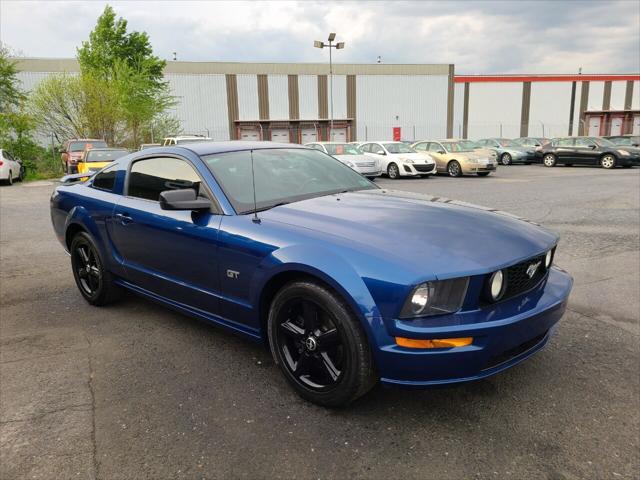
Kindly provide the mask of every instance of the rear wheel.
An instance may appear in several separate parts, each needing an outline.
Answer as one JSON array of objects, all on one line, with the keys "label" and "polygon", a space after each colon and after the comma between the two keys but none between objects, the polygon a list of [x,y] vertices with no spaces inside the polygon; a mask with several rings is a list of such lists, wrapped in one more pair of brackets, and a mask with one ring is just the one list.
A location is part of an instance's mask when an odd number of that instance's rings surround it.
[{"label": "rear wheel", "polygon": [[121,292],[120,288],[113,283],[113,278],[104,265],[94,241],[86,232],[79,232],[73,238],[70,249],[72,268],[75,280],[79,290],[82,295],[88,303],[98,306],[105,305],[112,302],[118,298]]},{"label": "rear wheel", "polygon": [[9,169],[8,177],[6,181],[7,185],[13,185],[13,178],[12,173]]},{"label": "rear wheel", "polygon": [[460,177],[462,174],[462,170],[460,165],[458,161],[454,160],[448,163],[447,170],[448,172],[451,177]]},{"label": "rear wheel", "polygon": [[557,160],[555,156],[555,155],[549,153],[549,154],[544,155],[543,160],[543,164],[547,167],[554,167],[556,164]]},{"label": "rear wheel", "polygon": [[392,179],[396,179],[400,177],[400,173],[397,164],[393,163],[390,163],[388,167],[387,172],[388,176]]},{"label": "rear wheel", "polygon": [[314,403],[328,407],[337,407],[346,405],[367,392],[377,381],[368,341],[358,321],[344,302],[324,286],[310,281],[292,282],[279,291],[271,305],[268,321],[269,341],[273,356],[288,381],[300,396]]},{"label": "rear wheel", "polygon": [[601,166],[606,169],[613,169],[616,165],[616,157],[611,154],[605,154],[601,159]]},{"label": "rear wheel", "polygon": [[512,158],[510,154],[508,153],[504,153],[501,157],[501,161],[502,165],[510,165],[512,162]]}]

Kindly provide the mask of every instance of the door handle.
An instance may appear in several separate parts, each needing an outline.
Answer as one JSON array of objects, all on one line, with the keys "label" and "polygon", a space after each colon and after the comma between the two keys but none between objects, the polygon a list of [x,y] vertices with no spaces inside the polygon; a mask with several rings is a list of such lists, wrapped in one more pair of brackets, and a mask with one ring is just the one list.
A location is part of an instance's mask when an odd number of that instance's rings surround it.
[{"label": "door handle", "polygon": [[122,224],[125,225],[129,223],[133,222],[133,219],[129,216],[125,214],[121,214],[119,213],[115,215],[116,219]]}]

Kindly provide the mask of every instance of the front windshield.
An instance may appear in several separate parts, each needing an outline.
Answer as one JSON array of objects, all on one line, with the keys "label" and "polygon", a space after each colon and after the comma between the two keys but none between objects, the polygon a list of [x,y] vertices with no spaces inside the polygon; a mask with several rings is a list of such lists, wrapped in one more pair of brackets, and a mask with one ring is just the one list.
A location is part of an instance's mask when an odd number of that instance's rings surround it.
[{"label": "front windshield", "polygon": [[518,146],[512,140],[506,139],[497,139],[497,142],[503,147],[507,147]]},{"label": "front windshield", "polygon": [[91,150],[87,152],[85,160],[87,162],[109,162],[115,160],[124,156],[129,153],[127,150],[124,149],[120,150]]},{"label": "front windshield", "polygon": [[80,152],[88,148],[106,148],[107,146],[106,142],[102,141],[74,141],[69,144],[69,150],[72,152]]},{"label": "front windshield", "polygon": [[403,143],[384,143],[383,145],[390,154],[414,153],[417,153],[414,149],[407,145]]},{"label": "front windshield", "polygon": [[[277,205],[340,192],[379,188],[350,168],[337,160],[317,150],[292,148],[288,149],[262,149],[253,151],[253,162],[257,210],[264,210]],[[215,177],[237,213],[242,214],[252,212],[254,208],[254,194],[252,186],[252,164],[250,151],[239,151],[207,155],[202,158]]]},{"label": "front windshield", "polygon": [[604,138],[594,138],[590,139],[593,140],[597,145],[601,146],[605,146],[612,147],[616,146],[616,144],[609,140]]},{"label": "front windshield", "polygon": [[442,144],[448,152],[467,152],[472,151],[478,148],[478,145],[471,141],[457,141],[455,142],[442,142]]},{"label": "front windshield", "polygon": [[326,144],[324,145],[327,151],[330,155],[359,155],[363,153],[358,146],[352,144],[348,144]]}]

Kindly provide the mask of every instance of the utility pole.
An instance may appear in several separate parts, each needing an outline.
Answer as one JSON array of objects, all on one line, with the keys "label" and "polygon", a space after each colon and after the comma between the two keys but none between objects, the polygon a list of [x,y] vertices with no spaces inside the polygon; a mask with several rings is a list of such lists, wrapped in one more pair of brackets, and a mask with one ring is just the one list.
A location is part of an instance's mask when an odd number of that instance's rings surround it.
[{"label": "utility pole", "polygon": [[314,47],[322,49],[326,47],[329,48],[329,57],[330,89],[330,136],[329,140],[332,140],[333,132],[334,115],[333,112],[333,79],[332,56],[332,49],[344,49],[345,43],[343,42],[333,43],[336,37],[336,33],[330,33],[328,37],[328,43],[320,41],[314,41]]}]

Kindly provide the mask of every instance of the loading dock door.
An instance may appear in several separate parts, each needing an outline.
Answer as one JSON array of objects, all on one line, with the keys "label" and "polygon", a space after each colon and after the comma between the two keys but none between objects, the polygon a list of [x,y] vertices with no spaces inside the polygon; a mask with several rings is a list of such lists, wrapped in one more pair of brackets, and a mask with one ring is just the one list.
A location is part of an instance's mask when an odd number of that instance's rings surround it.
[{"label": "loading dock door", "polygon": [[601,118],[598,116],[591,116],[590,118],[589,116],[588,129],[588,135],[591,136],[599,136],[600,134],[600,128]]},{"label": "loading dock door", "polygon": [[338,142],[347,142],[347,129],[345,128],[337,128],[333,127],[335,128],[331,131],[331,141]]},{"label": "loading dock door", "polygon": [[260,137],[259,132],[257,129],[253,128],[241,128],[240,131],[240,140],[254,141],[258,141],[261,140]]},{"label": "loading dock door", "polygon": [[616,116],[611,119],[610,135],[622,135],[623,118],[625,117]]},{"label": "loading dock door", "polygon": [[286,143],[290,143],[289,129],[272,129],[271,132],[271,141],[275,142]]},{"label": "loading dock door", "polygon": [[315,128],[316,127],[302,127],[301,130],[301,143],[303,144],[317,141],[317,132]]}]

